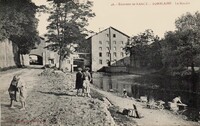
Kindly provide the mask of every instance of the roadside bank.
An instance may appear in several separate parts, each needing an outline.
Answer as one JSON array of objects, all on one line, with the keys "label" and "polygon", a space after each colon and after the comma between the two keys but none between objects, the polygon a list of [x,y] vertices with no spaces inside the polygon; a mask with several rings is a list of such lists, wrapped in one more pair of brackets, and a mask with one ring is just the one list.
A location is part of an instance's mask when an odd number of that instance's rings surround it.
[{"label": "roadside bank", "polygon": [[114,126],[115,124],[109,112],[106,108],[104,103],[96,98],[91,98],[78,96],[78,97],[75,96],[76,92],[74,89],[75,79],[73,74],[69,73],[63,73],[59,71],[54,71],[50,69],[45,69],[42,73],[37,69],[33,69],[29,74],[23,73],[23,77],[25,81],[28,92],[28,96],[26,100],[27,106],[25,111],[21,111],[19,110],[21,106],[19,102],[15,102],[14,105],[17,108],[13,109],[9,108],[9,98],[8,94],[6,90],[4,90],[5,93],[1,97],[1,125],[13,125],[17,126],[26,125],[31,125],[29,126],[37,125],[50,126],[54,125],[59,126],[69,125],[80,126],[80,125],[89,126],[103,125],[108,126]]}]

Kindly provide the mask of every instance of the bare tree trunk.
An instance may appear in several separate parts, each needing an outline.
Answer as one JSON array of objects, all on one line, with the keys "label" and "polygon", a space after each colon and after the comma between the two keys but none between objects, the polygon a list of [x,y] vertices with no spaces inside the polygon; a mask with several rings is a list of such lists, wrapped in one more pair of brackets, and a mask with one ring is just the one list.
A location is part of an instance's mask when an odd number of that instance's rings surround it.
[{"label": "bare tree trunk", "polygon": [[196,75],[195,74],[194,63],[192,62],[191,64],[192,76]]},{"label": "bare tree trunk", "polygon": [[22,67],[21,59],[20,56],[21,58],[20,50],[20,48],[17,52],[17,55],[19,56],[17,56],[19,64],[18,63],[17,67]]},{"label": "bare tree trunk", "polygon": [[62,68],[62,63],[63,59],[61,54],[60,53],[59,62],[59,68],[57,69],[61,70]]},{"label": "bare tree trunk", "polygon": [[24,59],[23,54],[20,54],[21,58],[21,63],[22,67],[25,66],[24,63]]},{"label": "bare tree trunk", "polygon": [[136,69],[136,57],[134,53],[133,57],[134,61],[134,66]]}]

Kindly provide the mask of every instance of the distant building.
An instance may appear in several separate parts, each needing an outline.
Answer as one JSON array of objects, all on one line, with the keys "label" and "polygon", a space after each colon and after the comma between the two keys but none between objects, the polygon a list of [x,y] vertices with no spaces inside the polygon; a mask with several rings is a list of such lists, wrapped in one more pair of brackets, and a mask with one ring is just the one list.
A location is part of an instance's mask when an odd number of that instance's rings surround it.
[{"label": "distant building", "polygon": [[126,60],[126,54],[124,48],[125,47],[127,42],[128,42],[129,36],[122,32],[112,27],[110,27],[106,29],[97,33],[89,38],[88,39],[89,44],[88,47],[90,47],[90,62],[92,71],[97,71],[104,67],[104,66],[108,66],[112,65],[117,66],[122,66],[126,65],[129,61],[123,61]]},{"label": "distant building", "polygon": [[[47,66],[54,67],[52,66],[59,67],[59,57],[58,53],[47,49],[46,47],[50,44],[51,44],[50,42],[46,42],[45,38],[41,37],[41,42],[40,44],[36,46],[36,48],[31,50],[29,54],[29,55],[24,56],[27,58],[25,58],[26,64],[24,65],[34,65],[32,64],[39,65]],[[63,61],[62,66],[62,68],[68,71],[73,71],[73,63],[74,57],[78,56],[74,54],[70,54],[70,55],[66,57]],[[74,50],[73,48],[72,51]],[[72,48],[72,45],[71,46]],[[27,62],[28,61],[30,62]]]},{"label": "distant building", "polygon": [[83,53],[77,52],[76,54],[75,52],[73,59],[74,57],[74,63],[73,61],[74,69],[75,70],[77,70],[77,68],[82,67],[80,68],[90,67],[90,53]]},{"label": "distant building", "polygon": [[59,59],[59,54],[58,56],[57,52],[55,52],[51,51],[46,48],[49,43],[46,42],[45,38],[41,37],[40,38],[41,40],[39,41],[41,41],[39,45],[36,45],[36,48],[31,50],[28,56],[28,57],[30,57],[25,59],[29,59],[29,64],[26,64],[24,65],[28,65],[30,64],[31,66],[32,64],[39,65],[43,65],[56,66],[57,63],[58,65]]}]

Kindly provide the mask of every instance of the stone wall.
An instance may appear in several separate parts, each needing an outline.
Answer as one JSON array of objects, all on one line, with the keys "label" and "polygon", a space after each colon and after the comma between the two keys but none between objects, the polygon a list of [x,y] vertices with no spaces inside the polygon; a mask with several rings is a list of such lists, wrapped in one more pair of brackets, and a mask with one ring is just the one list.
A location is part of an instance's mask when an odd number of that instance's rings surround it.
[{"label": "stone wall", "polygon": [[17,47],[14,43],[7,39],[6,39],[2,41],[0,41],[0,69],[5,68],[12,67],[16,66],[20,64],[19,62],[20,62],[18,57],[19,57],[17,53],[18,48]]},{"label": "stone wall", "polygon": [[104,67],[104,71],[110,73],[128,73],[128,70],[126,66],[111,66],[109,67]]}]

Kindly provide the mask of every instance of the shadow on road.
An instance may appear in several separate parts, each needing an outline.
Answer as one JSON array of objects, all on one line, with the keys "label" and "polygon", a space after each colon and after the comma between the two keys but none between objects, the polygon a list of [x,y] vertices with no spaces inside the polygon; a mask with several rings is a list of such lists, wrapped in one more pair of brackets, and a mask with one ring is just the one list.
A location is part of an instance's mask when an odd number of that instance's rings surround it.
[{"label": "shadow on road", "polygon": [[71,94],[59,92],[49,92],[37,91],[40,93],[53,95],[58,96],[76,96],[73,94]]}]

